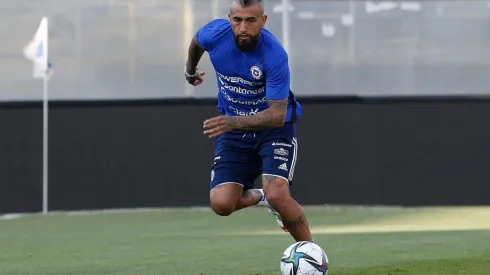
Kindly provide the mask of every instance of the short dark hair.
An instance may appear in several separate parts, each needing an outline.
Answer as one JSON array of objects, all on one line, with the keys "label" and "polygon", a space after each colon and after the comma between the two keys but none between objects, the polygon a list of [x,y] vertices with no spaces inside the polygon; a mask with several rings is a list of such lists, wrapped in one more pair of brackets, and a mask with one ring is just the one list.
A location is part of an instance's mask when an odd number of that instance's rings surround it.
[{"label": "short dark hair", "polygon": [[243,7],[248,7],[255,4],[263,5],[263,0],[233,0],[233,2],[235,2],[239,4]]}]

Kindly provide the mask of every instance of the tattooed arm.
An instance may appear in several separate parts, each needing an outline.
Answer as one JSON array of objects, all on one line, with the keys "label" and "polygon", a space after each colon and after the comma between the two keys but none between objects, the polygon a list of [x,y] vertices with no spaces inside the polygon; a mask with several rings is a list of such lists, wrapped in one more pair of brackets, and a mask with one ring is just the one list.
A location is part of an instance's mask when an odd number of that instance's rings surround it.
[{"label": "tattooed arm", "polygon": [[283,126],[287,115],[287,110],[288,98],[278,100],[268,100],[269,106],[266,110],[259,112],[255,115],[251,116],[218,116],[204,121],[204,134],[212,138],[234,129],[245,130],[261,130],[266,129],[279,128]]},{"label": "tattooed arm", "polygon": [[275,53],[271,55],[270,54],[265,67],[266,87],[266,97],[268,101],[269,108],[252,116],[247,116],[233,117],[233,129],[246,130],[261,130],[265,129],[278,128],[283,126],[286,120],[289,94],[290,90],[290,74],[287,55],[285,53],[276,55]]},{"label": "tattooed arm", "polygon": [[262,130],[282,127],[286,121],[289,95],[290,91],[290,75],[287,55],[284,53],[271,59],[269,66],[266,66],[265,72],[266,78],[266,87],[265,92],[269,107],[263,111],[251,116],[218,116],[204,121],[204,134],[212,138],[235,129],[240,130]]},{"label": "tattooed arm", "polygon": [[261,130],[265,129],[278,128],[283,126],[286,118],[287,112],[288,102],[288,98],[278,100],[268,100],[269,108],[252,116],[241,116],[231,117],[232,121],[232,128],[242,130]]}]

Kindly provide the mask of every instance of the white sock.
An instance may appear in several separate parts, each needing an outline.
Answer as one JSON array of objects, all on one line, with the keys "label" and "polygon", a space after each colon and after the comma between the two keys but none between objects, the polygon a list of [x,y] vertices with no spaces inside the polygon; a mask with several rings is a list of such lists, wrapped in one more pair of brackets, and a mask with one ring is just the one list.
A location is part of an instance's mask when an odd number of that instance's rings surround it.
[{"label": "white sock", "polygon": [[262,196],[262,198],[258,203],[257,205],[262,206],[267,206],[268,204],[267,200],[266,199],[265,195],[263,191],[263,189],[256,189],[261,192]]}]

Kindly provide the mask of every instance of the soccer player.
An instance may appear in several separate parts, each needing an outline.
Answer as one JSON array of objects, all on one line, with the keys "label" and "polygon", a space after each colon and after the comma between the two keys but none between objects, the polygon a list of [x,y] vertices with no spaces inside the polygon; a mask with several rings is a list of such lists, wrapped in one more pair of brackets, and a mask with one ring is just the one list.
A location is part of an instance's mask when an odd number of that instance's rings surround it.
[{"label": "soccer player", "polygon": [[[290,74],[287,53],[273,34],[264,28],[267,18],[262,0],[233,0],[228,19],[215,19],[201,27],[197,32],[190,45],[185,70],[185,76],[188,83],[195,86],[203,84],[205,73],[198,70],[197,66],[204,52],[207,51],[216,72],[218,91],[218,108],[220,115],[203,121],[204,134],[215,139],[215,147],[214,162],[211,169],[210,204],[215,213],[222,216],[227,216],[238,210],[254,205],[267,206],[276,218],[279,225],[297,241],[312,241],[310,230],[302,208],[291,196],[289,188],[292,183],[297,156],[297,144],[295,124],[296,117],[302,114],[301,106],[290,89]],[[262,189],[254,189],[254,181],[262,175]]]}]

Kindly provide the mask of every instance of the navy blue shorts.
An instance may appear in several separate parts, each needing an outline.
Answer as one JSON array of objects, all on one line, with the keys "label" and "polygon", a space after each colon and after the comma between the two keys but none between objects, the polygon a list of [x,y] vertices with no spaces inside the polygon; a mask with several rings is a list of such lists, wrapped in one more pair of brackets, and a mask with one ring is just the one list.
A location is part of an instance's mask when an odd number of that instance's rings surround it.
[{"label": "navy blue shorts", "polygon": [[254,183],[257,178],[262,175],[271,175],[280,177],[292,184],[297,155],[297,151],[296,126],[294,122],[287,123],[281,128],[268,130],[254,131],[237,131],[229,132],[217,137],[215,140],[214,162],[211,169],[211,179],[210,188],[227,183],[237,183],[243,185],[245,190],[254,188]]}]

